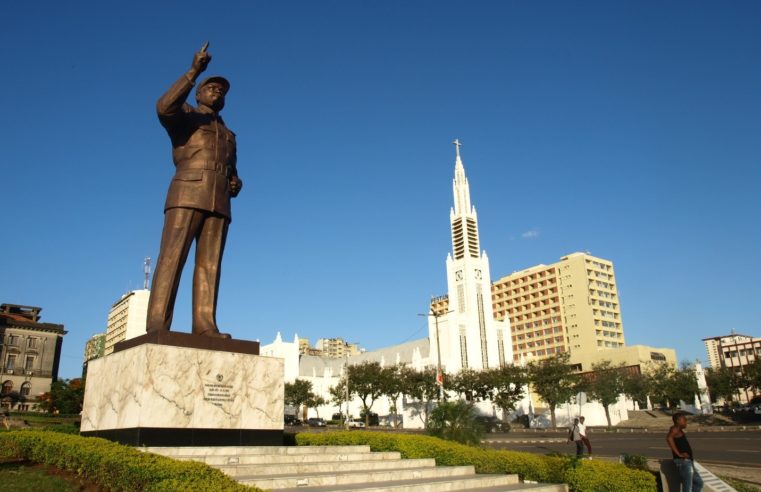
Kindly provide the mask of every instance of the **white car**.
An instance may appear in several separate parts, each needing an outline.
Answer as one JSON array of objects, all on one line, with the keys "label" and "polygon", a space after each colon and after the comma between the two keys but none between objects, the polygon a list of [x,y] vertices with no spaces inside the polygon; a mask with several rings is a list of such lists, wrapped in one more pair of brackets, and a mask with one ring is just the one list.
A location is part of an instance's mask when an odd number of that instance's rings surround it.
[{"label": "white car", "polygon": [[352,419],[347,422],[348,429],[349,428],[365,428],[365,424],[363,420],[359,419]]}]

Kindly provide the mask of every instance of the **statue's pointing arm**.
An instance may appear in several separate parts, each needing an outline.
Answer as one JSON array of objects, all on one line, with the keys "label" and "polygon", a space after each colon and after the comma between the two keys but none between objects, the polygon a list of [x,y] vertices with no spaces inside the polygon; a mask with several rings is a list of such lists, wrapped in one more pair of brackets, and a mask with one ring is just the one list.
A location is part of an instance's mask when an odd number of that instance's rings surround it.
[{"label": "statue's pointing arm", "polygon": [[183,106],[194,85],[197,78],[206,68],[211,59],[211,55],[204,51],[199,51],[194,55],[194,59],[191,67],[186,73],[181,76],[157,102],[157,113],[162,124],[166,127],[169,125],[181,115]]}]

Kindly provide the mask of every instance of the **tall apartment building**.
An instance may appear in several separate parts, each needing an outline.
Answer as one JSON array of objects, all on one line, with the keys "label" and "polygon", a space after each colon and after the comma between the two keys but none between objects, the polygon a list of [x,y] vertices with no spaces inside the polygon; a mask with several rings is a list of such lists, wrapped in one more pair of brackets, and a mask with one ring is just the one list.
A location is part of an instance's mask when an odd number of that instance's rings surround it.
[{"label": "tall apartment building", "polygon": [[512,329],[513,355],[515,362],[522,357],[539,359],[563,352],[598,350],[625,347],[625,342],[618,291],[612,262],[586,253],[573,253],[561,258],[559,262],[548,265],[540,265],[503,277],[492,284],[495,320],[509,318]]},{"label": "tall apartment building", "polygon": [[115,344],[121,341],[133,338],[146,333],[147,306],[150,294],[150,290],[146,289],[130,291],[114,303],[109,313],[104,350],[104,356],[113,353],[113,349]]},{"label": "tall apartment building", "polygon": [[[754,363],[757,359],[761,358],[761,338],[738,334],[733,331],[728,335],[703,339],[707,351],[710,364],[712,369],[728,368],[732,368],[737,372],[746,372],[746,366]],[[739,401],[746,404],[754,395],[752,388],[746,388],[739,393]]]},{"label": "tall apartment building", "polygon": [[63,325],[39,322],[42,308],[38,307],[9,304],[1,304],[0,309],[0,373],[0,401],[4,408],[11,408],[22,411],[32,409],[37,396],[50,390],[51,383],[57,379],[63,339],[66,332]]},{"label": "tall apartment building", "polygon": [[728,335],[705,338],[703,340],[707,353],[710,366],[713,369],[719,369],[723,367],[740,367],[755,360],[755,356],[761,356],[761,338],[754,338],[750,336],[735,333],[734,330]]},{"label": "tall apartment building", "polygon": [[316,340],[315,349],[323,356],[333,358],[341,358],[347,355],[351,356],[360,353],[360,349],[357,343],[349,343],[340,338],[323,338]]}]

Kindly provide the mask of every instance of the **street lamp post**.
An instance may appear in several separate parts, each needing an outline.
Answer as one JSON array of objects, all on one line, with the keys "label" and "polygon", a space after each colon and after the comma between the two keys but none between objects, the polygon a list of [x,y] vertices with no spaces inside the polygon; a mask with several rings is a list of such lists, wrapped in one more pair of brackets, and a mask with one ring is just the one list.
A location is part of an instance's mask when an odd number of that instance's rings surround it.
[{"label": "street lamp post", "polygon": [[344,416],[342,424],[345,430],[348,424],[349,414],[349,407],[350,403],[349,398],[349,375],[348,371],[349,361],[349,355],[347,352],[345,355],[344,371],[345,383],[344,395],[346,402],[346,413]]},{"label": "street lamp post", "polygon": [[[419,316],[434,317],[435,323],[436,340],[437,350],[437,383],[439,386],[439,401],[444,400],[443,383],[443,373],[441,361],[441,356],[440,339],[438,318],[443,315],[435,311],[433,307],[431,307],[430,312],[426,314],[419,314]],[[454,311],[449,311],[443,314],[451,313]]]}]

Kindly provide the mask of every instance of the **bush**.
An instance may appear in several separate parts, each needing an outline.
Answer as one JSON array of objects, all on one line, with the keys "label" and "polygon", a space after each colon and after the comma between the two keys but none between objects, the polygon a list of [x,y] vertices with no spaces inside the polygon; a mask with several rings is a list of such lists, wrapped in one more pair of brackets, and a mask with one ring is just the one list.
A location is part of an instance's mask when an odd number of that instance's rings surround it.
[{"label": "bush", "polygon": [[429,436],[358,431],[344,432],[302,433],[295,435],[297,445],[369,445],[373,451],[399,451],[403,458],[435,458],[437,464],[446,466],[473,465],[477,473],[501,473],[518,474],[522,480],[555,483],[568,483],[571,491],[621,492],[657,491],[654,475],[648,472],[629,469],[620,464],[563,457],[538,455],[522,452],[484,449],[455,443]]},{"label": "bush", "polygon": [[626,466],[633,469],[649,470],[648,462],[647,457],[640,455],[634,455],[624,454],[622,462]]},{"label": "bush", "polygon": [[88,438],[55,432],[20,430],[0,434],[0,458],[16,458],[49,465],[76,473],[106,490],[125,491],[157,491],[161,490],[186,491],[206,490],[237,491],[260,490],[239,484],[220,471],[198,462],[180,461],[149,453],[145,453],[107,440],[92,437]]},{"label": "bush", "polygon": [[463,444],[479,444],[484,431],[483,427],[476,419],[472,404],[459,400],[452,402],[442,402],[436,408],[431,411],[427,426],[427,433],[433,436]]},{"label": "bush", "polygon": [[45,426],[41,428],[37,428],[36,430],[40,430],[53,432],[57,432],[66,434],[79,435],[80,431],[80,426],[73,424],[60,424],[54,425]]}]

